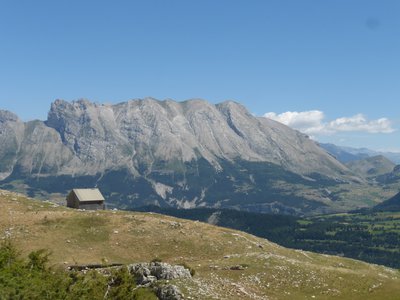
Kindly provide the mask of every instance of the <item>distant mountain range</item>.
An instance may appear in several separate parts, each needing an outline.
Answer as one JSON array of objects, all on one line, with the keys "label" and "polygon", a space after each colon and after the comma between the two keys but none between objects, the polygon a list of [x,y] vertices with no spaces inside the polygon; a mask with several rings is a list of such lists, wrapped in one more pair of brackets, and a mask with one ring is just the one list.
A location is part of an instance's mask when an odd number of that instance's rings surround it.
[{"label": "distant mountain range", "polygon": [[400,164],[400,153],[392,152],[385,152],[377,151],[366,148],[356,148],[340,146],[328,143],[319,143],[319,145],[336,158],[343,163],[346,163],[352,161],[374,156],[381,155],[392,161],[392,162],[396,164]]},{"label": "distant mountain range", "polygon": [[378,186],[371,186],[365,178],[351,170],[303,134],[275,121],[262,117],[255,117],[240,104],[229,101],[214,105],[206,101],[197,99],[180,102],[169,100],[159,101],[149,97],[111,105],[96,104],[86,100],[70,102],[57,100],[52,104],[46,121],[23,122],[11,112],[0,110],[0,187],[25,193],[31,196],[64,199],[68,191],[73,188],[98,186],[105,195],[110,207],[131,208],[147,205],[157,205],[163,207],[192,208],[197,207],[231,208],[249,211],[294,214],[298,215],[340,211],[366,206],[382,201],[395,193],[391,188],[384,190]]}]

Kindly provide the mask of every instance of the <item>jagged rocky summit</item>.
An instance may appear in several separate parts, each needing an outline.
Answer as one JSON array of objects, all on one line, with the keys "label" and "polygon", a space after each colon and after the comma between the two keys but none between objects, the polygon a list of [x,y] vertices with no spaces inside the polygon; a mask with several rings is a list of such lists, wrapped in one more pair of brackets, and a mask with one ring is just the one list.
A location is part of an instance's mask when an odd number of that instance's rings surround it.
[{"label": "jagged rocky summit", "polygon": [[150,98],[145,98],[112,105],[93,103],[87,100],[69,102],[57,99],[52,105],[46,121],[23,122],[15,115],[6,111],[0,111],[0,171],[1,187],[24,191],[32,196],[48,195],[62,198],[70,188],[98,186],[107,197],[109,204],[124,208],[131,208],[146,205],[170,206],[183,208],[202,207],[222,207],[267,212],[279,212],[297,214],[335,210],[330,204],[331,200],[325,190],[326,186],[351,183],[362,184],[362,180],[305,135],[273,120],[252,115],[240,104],[230,101],[214,105],[206,101],[197,99],[180,102],[170,100],[160,101]]}]

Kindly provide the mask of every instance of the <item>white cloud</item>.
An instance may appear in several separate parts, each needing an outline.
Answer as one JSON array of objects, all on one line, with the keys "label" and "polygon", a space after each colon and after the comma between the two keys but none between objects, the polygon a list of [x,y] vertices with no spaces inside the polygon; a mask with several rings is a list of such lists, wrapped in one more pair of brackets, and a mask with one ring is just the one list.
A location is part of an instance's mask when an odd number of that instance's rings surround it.
[{"label": "white cloud", "polygon": [[362,114],[358,114],[351,117],[342,117],[328,122],[324,121],[325,117],[324,112],[317,110],[311,110],[313,111],[295,112],[290,112],[290,111],[279,114],[272,112],[264,114],[264,117],[266,117],[282,123],[288,126],[310,135],[328,135],[340,132],[356,132],[379,133],[390,133],[395,131],[390,120],[386,118],[382,118],[374,120],[369,120]]},{"label": "white cloud", "polygon": [[382,118],[375,120],[368,121],[365,116],[361,114],[358,114],[350,118],[342,117],[328,123],[329,128],[331,128],[335,131],[359,131],[371,133],[390,133],[394,131],[391,124],[390,120],[386,118]]},{"label": "white cloud", "polygon": [[279,114],[273,112],[267,113],[263,116],[269,118],[284,124],[288,126],[296,129],[307,134],[314,134],[322,132],[325,130],[324,127],[323,120],[325,117],[323,112],[316,110],[300,112],[292,112],[290,111]]}]

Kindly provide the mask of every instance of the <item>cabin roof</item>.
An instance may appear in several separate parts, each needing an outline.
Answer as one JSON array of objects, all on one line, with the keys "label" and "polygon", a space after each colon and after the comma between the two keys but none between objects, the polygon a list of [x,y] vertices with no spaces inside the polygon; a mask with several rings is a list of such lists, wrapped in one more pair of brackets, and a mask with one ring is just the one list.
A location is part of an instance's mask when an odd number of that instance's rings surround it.
[{"label": "cabin roof", "polygon": [[93,189],[74,189],[72,190],[75,194],[80,202],[95,201],[103,201],[105,200],[99,189],[95,188],[91,188]]}]

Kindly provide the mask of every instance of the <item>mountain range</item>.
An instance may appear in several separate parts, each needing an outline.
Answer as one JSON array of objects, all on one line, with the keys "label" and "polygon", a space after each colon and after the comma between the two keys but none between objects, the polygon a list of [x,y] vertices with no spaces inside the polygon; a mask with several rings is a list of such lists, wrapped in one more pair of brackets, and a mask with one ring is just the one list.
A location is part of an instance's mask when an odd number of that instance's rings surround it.
[{"label": "mountain range", "polygon": [[87,100],[70,101],[58,100],[52,103],[47,120],[23,122],[13,113],[0,110],[0,187],[25,193],[31,196],[51,198],[56,201],[62,201],[71,188],[98,186],[106,196],[109,207],[132,208],[147,205],[157,205],[163,207],[192,208],[197,207],[231,208],[249,211],[283,213],[296,215],[343,211],[378,203],[394,195],[393,189],[382,190],[379,186],[371,186],[364,177],[350,169],[305,135],[284,125],[269,119],[252,115],[246,108],[236,102],[228,101],[214,105],[204,100],[196,99],[180,102],[169,100],[161,101],[151,98],[133,100],[113,105],[93,103]]},{"label": "mountain range", "polygon": [[378,151],[366,148],[358,148],[342,146],[338,146],[330,143],[319,143],[320,146],[330,153],[336,158],[343,163],[345,163],[356,160],[360,160],[366,158],[374,156],[382,155],[396,164],[400,164],[400,153],[396,152]]}]

